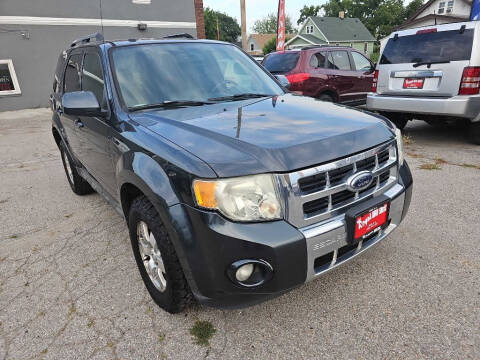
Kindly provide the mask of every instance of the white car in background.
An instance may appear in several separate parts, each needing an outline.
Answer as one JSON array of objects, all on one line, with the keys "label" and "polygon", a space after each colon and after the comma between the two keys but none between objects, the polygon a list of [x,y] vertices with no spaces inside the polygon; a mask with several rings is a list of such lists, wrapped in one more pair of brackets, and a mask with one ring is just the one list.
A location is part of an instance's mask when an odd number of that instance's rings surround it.
[{"label": "white car in background", "polygon": [[375,73],[372,91],[367,98],[367,108],[381,113],[387,117],[401,129],[413,118],[423,120],[433,125],[448,121],[467,123],[470,127],[469,133],[474,143],[480,144],[480,22],[463,22],[423,27],[395,32],[390,37],[380,57]]}]

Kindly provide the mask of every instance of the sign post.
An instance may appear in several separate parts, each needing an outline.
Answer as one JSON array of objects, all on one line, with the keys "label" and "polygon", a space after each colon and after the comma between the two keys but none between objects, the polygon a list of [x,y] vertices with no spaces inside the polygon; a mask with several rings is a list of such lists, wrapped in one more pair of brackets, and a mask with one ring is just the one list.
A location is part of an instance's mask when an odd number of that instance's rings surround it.
[{"label": "sign post", "polygon": [[279,0],[278,10],[277,25],[277,34],[276,51],[284,51],[285,49],[285,0]]}]

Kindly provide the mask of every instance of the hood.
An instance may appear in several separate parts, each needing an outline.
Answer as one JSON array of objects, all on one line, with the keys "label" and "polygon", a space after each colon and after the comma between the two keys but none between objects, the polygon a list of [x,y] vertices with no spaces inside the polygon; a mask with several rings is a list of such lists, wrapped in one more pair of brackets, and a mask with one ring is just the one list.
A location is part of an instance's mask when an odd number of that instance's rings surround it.
[{"label": "hood", "polygon": [[335,104],[290,94],[286,94],[278,97],[249,100],[170,110],[152,110],[130,114],[131,119],[183,148],[204,161],[221,177],[239,176],[262,173],[286,172],[320,164],[350,155],[375,146],[395,137],[386,122],[365,112]]}]

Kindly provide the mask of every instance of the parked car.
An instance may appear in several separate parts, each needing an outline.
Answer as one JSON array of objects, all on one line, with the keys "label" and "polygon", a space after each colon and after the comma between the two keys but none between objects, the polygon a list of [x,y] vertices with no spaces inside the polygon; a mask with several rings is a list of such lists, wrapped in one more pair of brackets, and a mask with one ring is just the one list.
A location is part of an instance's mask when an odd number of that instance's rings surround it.
[{"label": "parked car", "polygon": [[470,133],[474,142],[480,144],[480,22],[464,22],[431,26],[394,32],[390,37],[382,53],[376,69],[372,93],[368,96],[367,107],[382,113],[395,123],[401,129],[413,118],[424,120],[433,125],[449,120],[463,123],[467,121],[470,125]]},{"label": "parked car", "polygon": [[[133,251],[142,279],[155,302],[168,312],[179,312],[193,299],[212,306],[233,307],[249,305],[281,294],[314,279],[355,257],[383,239],[399,226],[409,207],[412,190],[412,177],[402,151],[401,134],[386,118],[288,93],[273,76],[236,46],[226,43],[203,40],[136,40],[105,42],[89,37],[77,41],[60,56],[54,80],[52,133],[60,151],[67,179],[74,193],[81,195],[97,191],[126,219]],[[250,81],[243,82],[246,73]]]},{"label": "parked car", "polygon": [[313,97],[321,100],[352,105],[360,105],[366,102],[367,93],[371,91],[375,67],[375,64],[362,54],[351,47],[321,46],[312,46],[304,48],[271,53],[263,61],[263,66],[273,74],[281,74],[286,76],[290,82],[290,90],[301,95]]}]

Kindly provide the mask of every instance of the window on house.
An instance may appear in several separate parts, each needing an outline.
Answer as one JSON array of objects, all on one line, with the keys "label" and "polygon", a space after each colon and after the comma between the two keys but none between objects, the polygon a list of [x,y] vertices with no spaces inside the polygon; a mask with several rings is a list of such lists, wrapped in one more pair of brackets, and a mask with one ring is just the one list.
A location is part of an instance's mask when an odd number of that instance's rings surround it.
[{"label": "window on house", "polygon": [[250,46],[250,50],[253,51],[254,51],[254,44],[251,44]]},{"label": "window on house", "polygon": [[151,4],[151,0],[132,0],[132,3],[135,4]]},{"label": "window on house", "polygon": [[5,60],[0,60],[0,96],[7,95],[16,95],[21,94],[21,92],[13,65],[13,62],[10,58]]},{"label": "window on house", "polygon": [[364,44],[364,53],[367,54],[368,50],[368,44],[366,41]]},{"label": "window on house", "polygon": [[451,13],[453,12],[454,0],[451,0],[447,2],[447,6],[446,13]]},{"label": "window on house", "polygon": [[313,25],[308,26],[306,28],[306,32],[307,34],[311,34],[313,33],[313,29],[314,29]]},{"label": "window on house", "polygon": [[445,2],[443,1],[444,2],[439,2],[438,14],[444,14],[445,12]]}]

